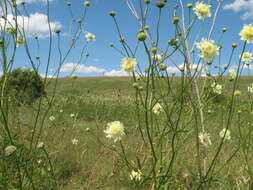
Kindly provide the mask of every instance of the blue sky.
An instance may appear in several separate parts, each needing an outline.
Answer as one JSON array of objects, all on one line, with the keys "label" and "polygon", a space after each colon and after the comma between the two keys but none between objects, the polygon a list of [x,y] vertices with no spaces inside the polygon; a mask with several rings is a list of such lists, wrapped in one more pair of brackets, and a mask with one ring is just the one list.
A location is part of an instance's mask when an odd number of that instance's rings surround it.
[{"label": "blue sky", "polygon": [[[91,0],[91,6],[88,8],[86,17],[84,21],[83,30],[95,34],[96,38],[95,42],[89,42],[84,54],[89,53],[90,55],[87,60],[83,59],[75,72],[78,76],[101,76],[104,74],[110,76],[126,74],[120,70],[120,62],[123,57],[109,46],[109,42],[113,42],[117,48],[122,49],[118,40],[119,38],[114,24],[112,18],[108,15],[109,11],[113,10],[117,12],[116,18],[118,22],[123,35],[126,39],[132,49],[134,49],[136,42],[136,35],[139,31],[140,27],[136,19],[131,13],[127,5],[125,0]],[[226,65],[231,49],[231,43],[238,43],[238,48],[236,49],[232,65],[236,65],[243,44],[238,35],[244,24],[249,24],[253,22],[253,0],[225,0],[222,5],[218,15],[212,39],[217,41],[224,26],[228,29],[223,38],[221,43],[223,47],[222,50],[221,64]],[[40,71],[41,75],[45,74],[48,52],[48,42],[49,42],[46,18],[46,0],[26,0],[26,8],[28,11],[28,15],[25,14],[21,6],[19,6],[21,11],[20,16],[24,16],[29,22],[28,42],[33,59],[36,56],[41,56]],[[50,14],[51,26],[54,30],[61,27],[61,46],[63,53],[67,50],[70,44],[71,34],[69,33],[71,20],[70,12],[66,4],[67,0],[51,0],[50,5]],[[173,8],[176,4],[171,1],[162,10],[162,18],[160,30],[161,35],[159,45],[160,48],[165,49],[168,41],[173,37],[174,27],[171,23],[171,17]],[[86,44],[85,34],[82,34],[78,42],[73,50],[63,64],[60,75],[61,77],[68,76],[76,65],[80,57],[81,49]],[[57,36],[53,36],[53,47],[50,65],[49,66],[49,73],[51,76],[58,67],[59,59],[59,54],[57,48]],[[19,46],[15,62],[13,67],[22,67],[31,68],[31,64],[28,60],[24,47]],[[157,20],[158,10],[155,5],[156,0],[152,0],[147,23],[150,27],[153,34],[155,34],[155,27]],[[75,19],[78,19],[84,10],[83,1],[79,0],[73,0],[71,9]],[[144,51],[141,45],[136,55],[137,61],[143,69],[147,64],[147,60],[143,53]],[[202,37],[207,37],[212,21],[212,17],[206,19]],[[192,40],[202,24],[198,20],[192,32],[193,35]],[[213,17],[217,5],[217,0],[211,0],[212,6],[211,12]],[[182,62],[182,59],[175,55],[173,59],[179,66]],[[40,36],[38,49],[36,42],[33,37],[36,33]],[[176,67],[169,62],[166,62],[172,71],[177,71]],[[139,13],[138,0],[132,0],[133,4]],[[247,51],[252,51],[252,44],[248,44]],[[190,2],[194,4],[197,1],[190,1],[186,0],[185,5]]]}]

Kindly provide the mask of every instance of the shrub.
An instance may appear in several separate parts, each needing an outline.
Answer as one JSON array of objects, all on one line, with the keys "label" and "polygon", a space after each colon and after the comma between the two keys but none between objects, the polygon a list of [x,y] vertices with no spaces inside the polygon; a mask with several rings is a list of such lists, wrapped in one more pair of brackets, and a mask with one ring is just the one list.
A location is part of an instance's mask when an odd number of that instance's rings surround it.
[{"label": "shrub", "polygon": [[3,87],[4,81],[6,81],[5,86],[5,97],[11,98],[15,99],[18,103],[27,104],[31,104],[38,98],[45,95],[46,94],[44,84],[41,78],[38,74],[38,73],[30,69],[23,69],[17,68],[19,69],[14,69],[13,71],[9,72],[1,77],[1,90]]}]

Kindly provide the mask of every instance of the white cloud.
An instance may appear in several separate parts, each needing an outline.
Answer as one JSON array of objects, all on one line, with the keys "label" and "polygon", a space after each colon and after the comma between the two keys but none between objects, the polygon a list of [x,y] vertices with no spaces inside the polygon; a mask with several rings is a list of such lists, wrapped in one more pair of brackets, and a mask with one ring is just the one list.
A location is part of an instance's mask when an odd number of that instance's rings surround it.
[{"label": "white cloud", "polygon": [[[56,78],[56,75],[47,75],[47,79],[48,78]],[[39,74],[41,78],[45,78],[46,76],[45,74]]]},{"label": "white cloud", "polygon": [[180,71],[178,67],[174,66],[168,66],[167,68],[167,72],[172,73],[176,73]]},{"label": "white cloud", "polygon": [[[179,65],[177,67],[175,66],[168,66],[167,68],[167,72],[173,73],[173,72],[177,73],[182,71],[179,70],[184,67],[184,64]],[[203,69],[203,65],[201,64],[193,64],[191,65],[190,66],[191,72],[195,73],[197,69],[198,72],[201,72]]]},{"label": "white cloud", "polygon": [[[41,38],[44,38],[49,37],[49,30],[48,21],[48,16],[44,14],[40,13],[36,13],[29,15],[29,17],[25,16],[17,16],[17,21],[20,30],[23,28],[27,37],[32,37],[35,35],[36,35]],[[61,28],[61,24],[59,22],[55,21],[56,22],[50,22],[51,30],[53,31],[57,29],[57,28]],[[13,15],[9,14],[7,17],[8,22],[11,23],[7,26],[10,27],[11,25],[14,26],[15,26],[15,20],[13,20]],[[0,19],[0,26],[2,26],[3,25],[5,21],[2,19]]]},{"label": "white cloud", "polygon": [[[18,4],[21,4],[22,2],[29,3],[36,3],[40,2],[47,3],[47,0],[16,0],[17,5]],[[49,0],[50,3],[52,0]]]},{"label": "white cloud", "polygon": [[249,65],[245,65],[244,64],[243,69],[248,70],[246,69],[253,70],[253,65],[251,64]]},{"label": "white cloud", "polygon": [[122,70],[110,70],[112,71],[105,72],[104,75],[107,76],[128,76],[130,75],[126,72]]},{"label": "white cloud", "polygon": [[241,17],[241,19],[245,20],[248,19],[253,19],[253,0],[234,0],[234,2],[229,4],[226,4],[224,7],[225,10],[234,10],[232,11],[237,12],[242,11],[243,13]]},{"label": "white cloud", "polygon": [[106,72],[106,70],[101,68],[98,68],[94,66],[85,66],[81,64],[73,63],[67,63],[63,64],[60,70],[60,72],[72,72],[74,71],[80,73],[101,73]]}]

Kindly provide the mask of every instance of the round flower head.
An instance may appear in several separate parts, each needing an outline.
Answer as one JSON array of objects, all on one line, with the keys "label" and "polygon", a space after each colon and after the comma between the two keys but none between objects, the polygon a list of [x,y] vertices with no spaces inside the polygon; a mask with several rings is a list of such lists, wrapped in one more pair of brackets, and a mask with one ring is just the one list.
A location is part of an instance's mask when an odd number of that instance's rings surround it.
[{"label": "round flower head", "polygon": [[250,24],[245,24],[239,34],[241,37],[240,39],[244,41],[247,41],[247,43],[253,43],[253,26]]},{"label": "round flower head", "polygon": [[156,103],[152,109],[153,113],[157,115],[158,115],[162,112],[164,112],[163,107],[158,103]]},{"label": "round flower head", "polygon": [[253,60],[252,53],[248,52],[245,52],[241,55],[243,56],[240,56],[242,61],[246,63],[246,64],[251,62]]},{"label": "round flower head", "polygon": [[124,134],[125,136],[124,128],[124,124],[119,121],[115,121],[111,122],[107,124],[107,128],[104,132],[106,133],[106,138],[112,138],[114,141],[115,142],[119,141]]},{"label": "round flower head", "polygon": [[219,54],[219,50],[218,46],[215,45],[213,40],[201,39],[203,40],[199,43],[197,43],[197,48],[201,49],[200,50],[200,57],[205,59],[209,62],[211,62],[213,58]]},{"label": "round flower head", "polygon": [[87,34],[85,36],[88,42],[89,41],[94,41],[95,39],[95,35],[91,33],[87,32]]},{"label": "round flower head", "polygon": [[121,68],[125,71],[129,73],[134,72],[135,68],[135,67],[137,64],[137,62],[135,58],[123,58],[121,61],[122,65],[121,63]]},{"label": "round flower head", "polygon": [[[231,139],[230,132],[228,129],[227,132],[225,128],[221,130],[219,134],[219,135],[222,139],[224,137],[225,140],[230,140]],[[226,131],[226,135],[225,133]]]},{"label": "round flower head", "polygon": [[253,84],[252,83],[249,87],[248,85],[248,91],[249,93],[253,93]]},{"label": "round flower head", "polygon": [[141,180],[142,172],[140,170],[136,171],[132,170],[130,174],[130,179],[136,181],[140,181]]},{"label": "round flower head", "polygon": [[210,9],[211,5],[205,4],[202,2],[197,2],[195,5],[195,7],[193,9],[198,18],[198,19],[203,20],[206,18],[211,16]]},{"label": "round flower head", "polygon": [[210,138],[210,135],[208,133],[202,132],[200,133],[199,134],[199,139],[201,143],[205,146],[212,145]]},{"label": "round flower head", "polygon": [[213,92],[217,94],[221,94],[222,92],[222,85],[218,84],[214,82],[214,83],[211,84],[212,89],[213,87]]}]

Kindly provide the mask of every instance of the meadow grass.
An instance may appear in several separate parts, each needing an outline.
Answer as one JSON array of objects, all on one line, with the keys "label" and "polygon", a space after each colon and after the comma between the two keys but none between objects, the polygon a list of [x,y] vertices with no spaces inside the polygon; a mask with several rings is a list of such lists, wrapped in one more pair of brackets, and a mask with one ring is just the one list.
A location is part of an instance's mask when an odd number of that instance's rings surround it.
[{"label": "meadow grass", "polygon": [[[65,190],[76,189],[106,189],[110,190],[127,189],[148,189],[145,183],[139,186],[130,180],[129,174],[125,162],[120,155],[120,147],[118,143],[114,144],[112,140],[106,139],[104,131],[108,122],[118,120],[124,123],[126,130],[126,135],[122,140],[128,159],[134,162],[139,162],[145,166],[143,173],[148,172],[150,162],[150,158],[144,153],[150,150],[142,143],[137,127],[137,117],[135,113],[134,88],[132,86],[132,79],[127,77],[93,77],[73,79],[69,78],[59,79],[59,84],[56,93],[55,101],[51,110],[47,117],[54,116],[55,120],[51,121],[47,118],[44,128],[41,141],[43,141],[48,150],[58,180],[61,188]],[[252,129],[252,125],[247,118],[253,119],[253,115],[247,110],[247,87],[253,79],[250,77],[242,77],[240,87],[243,92],[237,103],[235,110],[236,113],[231,124],[231,141],[226,141],[216,164],[219,166],[213,173],[213,182],[210,189],[248,189],[251,182],[248,180],[245,168],[245,159],[243,155],[248,156],[249,165],[253,165],[252,154],[252,137],[245,138],[245,142],[239,142],[239,135],[249,135],[248,131]],[[178,189],[195,189],[197,182],[197,172],[194,129],[192,125],[191,117],[187,116],[187,105],[184,113],[180,134],[180,141],[178,141],[177,159],[170,179],[167,183]],[[217,146],[219,142],[219,132],[224,126],[227,116],[227,106],[225,100],[230,98],[229,92],[232,88],[228,81],[227,87],[221,102],[210,102],[206,120],[208,120],[206,128],[212,137],[212,146]],[[21,107],[23,114],[27,116],[19,121],[20,128],[19,135],[26,137],[30,129],[29,123],[33,118],[33,110],[30,108]],[[170,148],[170,137],[167,143],[165,143],[161,153],[168,156],[163,158],[170,160],[171,146]],[[208,163],[210,163],[215,151],[210,148],[208,150]],[[248,149],[246,150],[242,149],[238,150],[246,142]],[[171,80],[177,84],[181,78],[177,77]],[[156,122],[164,125],[161,118],[157,118]],[[47,90],[49,97],[52,86],[49,85]],[[76,145],[72,143],[73,138],[79,140]],[[23,142],[19,143],[26,143],[26,140],[21,138]],[[175,100],[179,95],[175,93]],[[143,118],[140,125],[144,125]],[[246,155],[242,151],[248,151]],[[43,166],[43,160],[39,163]],[[169,101],[177,101],[172,99]]]}]

